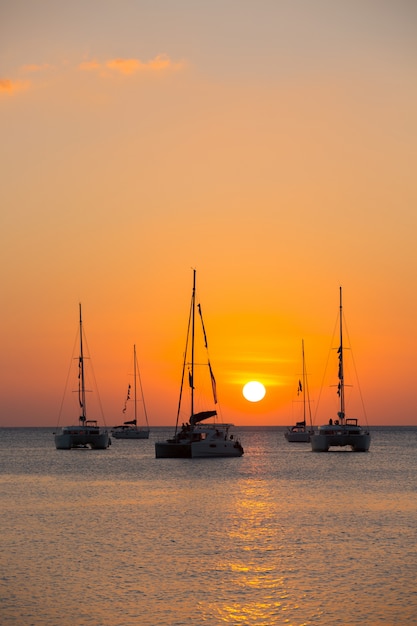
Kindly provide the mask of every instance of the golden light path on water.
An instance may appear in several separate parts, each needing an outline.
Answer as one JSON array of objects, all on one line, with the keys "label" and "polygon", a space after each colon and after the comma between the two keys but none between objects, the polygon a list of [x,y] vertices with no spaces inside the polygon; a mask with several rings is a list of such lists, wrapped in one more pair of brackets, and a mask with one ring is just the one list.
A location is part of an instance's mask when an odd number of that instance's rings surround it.
[{"label": "golden light path on water", "polygon": [[[286,578],[280,566],[279,552],[283,546],[277,545],[276,528],[277,508],[268,490],[268,484],[259,479],[246,481],[241,492],[236,500],[236,517],[239,521],[228,531],[230,542],[238,547],[239,558],[233,562],[223,562],[220,569],[228,573],[229,583],[236,591],[236,601],[211,605],[211,611],[217,612],[218,618],[221,622],[233,624],[254,624],[285,623],[285,613],[290,607],[295,609],[285,588]],[[243,600],[237,600],[241,594]]]},{"label": "golden light path on water", "polygon": [[280,575],[275,564],[260,564],[256,555],[258,548],[254,549],[255,544],[263,544],[266,555],[273,540],[270,521],[273,517],[274,507],[273,503],[267,501],[266,492],[258,482],[250,481],[246,486],[245,493],[241,494],[237,507],[237,514],[242,524],[230,532],[230,540],[237,543],[240,547],[240,559],[236,562],[224,565],[230,569],[233,584],[236,589],[261,591],[264,597],[262,601],[248,599],[244,602],[238,602],[226,604],[219,610],[219,617],[223,622],[255,624],[270,619],[274,616],[278,617],[285,609],[286,594],[283,588],[284,576]]}]

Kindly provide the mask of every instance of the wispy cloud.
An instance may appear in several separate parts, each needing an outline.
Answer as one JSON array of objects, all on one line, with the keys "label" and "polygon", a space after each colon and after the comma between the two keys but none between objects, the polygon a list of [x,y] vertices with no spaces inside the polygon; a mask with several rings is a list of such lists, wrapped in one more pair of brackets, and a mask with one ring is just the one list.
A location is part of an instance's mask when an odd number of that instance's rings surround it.
[{"label": "wispy cloud", "polygon": [[52,65],[46,63],[44,64],[29,64],[22,66],[21,70],[25,72],[39,72],[51,69]]},{"label": "wispy cloud", "polygon": [[[116,58],[103,61],[92,59],[85,60],[77,64],[71,64],[67,62],[60,65],[29,63],[20,67],[18,71],[21,76],[30,74],[34,76],[43,72],[52,72],[51,76],[57,78],[62,71],[66,72],[71,71],[94,72],[101,78],[106,78],[117,75],[122,75],[126,76],[152,74],[161,74],[178,71],[185,67],[185,62],[174,62],[167,54],[159,54],[153,58],[145,61],[135,58]],[[32,86],[32,81],[27,80],[0,78],[0,94],[2,93],[11,95],[23,90],[27,89]]]},{"label": "wispy cloud", "polygon": [[5,79],[0,78],[0,93],[5,93],[12,94],[23,90],[28,88],[29,84],[27,81],[24,81]]},{"label": "wispy cloud", "polygon": [[118,58],[120,59],[115,59],[107,62],[106,65],[109,69],[118,71],[123,74],[132,74],[136,73],[143,67],[143,63],[136,59],[122,59]]},{"label": "wispy cloud", "polygon": [[149,72],[176,71],[184,67],[184,62],[174,62],[165,54],[161,54],[147,61],[143,61],[135,58],[121,58],[111,59],[101,63],[95,60],[83,62],[78,66],[80,70],[87,71],[102,71],[105,69],[122,74],[127,75]]},{"label": "wispy cloud", "polygon": [[86,61],[82,62],[78,65],[78,69],[85,71],[89,71],[100,70],[103,66],[98,62],[94,60],[90,60],[92,61]]}]

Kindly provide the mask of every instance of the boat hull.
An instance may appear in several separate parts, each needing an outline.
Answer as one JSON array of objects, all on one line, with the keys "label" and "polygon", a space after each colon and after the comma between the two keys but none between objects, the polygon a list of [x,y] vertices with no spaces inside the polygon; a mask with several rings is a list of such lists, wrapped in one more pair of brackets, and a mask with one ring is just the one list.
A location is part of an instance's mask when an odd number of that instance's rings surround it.
[{"label": "boat hull", "polygon": [[184,443],[165,441],[167,442],[155,442],[155,458],[192,458],[191,447],[191,443]]},{"label": "boat hull", "polygon": [[370,434],[368,433],[351,434],[351,433],[346,434],[342,433],[338,434],[320,434],[320,433],[312,436],[310,440],[313,452],[327,452],[332,447],[350,447],[355,452],[368,452],[370,445]]},{"label": "boat hull", "polygon": [[55,445],[57,450],[66,450],[83,447],[94,449],[107,449],[110,444],[110,438],[107,432],[97,433],[99,434],[67,433],[55,434]]},{"label": "boat hull", "polygon": [[312,433],[306,432],[293,432],[287,431],[284,435],[288,442],[310,442],[311,434]]},{"label": "boat hull", "polygon": [[164,442],[155,442],[155,454],[156,458],[210,458],[233,457],[239,457],[243,455],[243,448],[239,443],[230,441],[218,442],[207,442],[203,441],[199,442],[173,442],[168,441]]},{"label": "boat hull", "polygon": [[192,458],[226,457],[239,457],[243,455],[243,448],[238,444],[230,441],[218,442],[202,442],[191,443],[191,448]]},{"label": "boat hull", "polygon": [[129,430],[131,431],[125,430],[127,431],[112,431],[113,438],[118,439],[149,439],[149,431],[143,430]]}]

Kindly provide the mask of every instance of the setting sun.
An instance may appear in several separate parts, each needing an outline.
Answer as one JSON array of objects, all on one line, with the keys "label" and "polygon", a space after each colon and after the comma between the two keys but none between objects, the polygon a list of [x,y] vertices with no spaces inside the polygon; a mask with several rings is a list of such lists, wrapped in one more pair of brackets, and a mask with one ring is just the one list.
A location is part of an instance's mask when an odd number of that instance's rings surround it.
[{"label": "setting sun", "polygon": [[263,384],[256,381],[252,381],[245,384],[242,392],[245,398],[246,399],[251,402],[257,402],[263,399],[265,395],[266,390]]}]

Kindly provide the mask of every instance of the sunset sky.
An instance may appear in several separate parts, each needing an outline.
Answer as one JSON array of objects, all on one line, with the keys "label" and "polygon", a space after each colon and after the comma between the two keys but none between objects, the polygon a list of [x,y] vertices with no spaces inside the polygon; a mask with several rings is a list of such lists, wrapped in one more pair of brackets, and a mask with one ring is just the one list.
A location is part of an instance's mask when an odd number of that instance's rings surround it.
[{"label": "sunset sky", "polygon": [[[369,425],[417,425],[416,376],[417,333],[416,242],[417,212],[417,3],[411,0],[192,0],[17,0],[0,4],[1,337],[0,426],[56,426],[82,304],[87,339],[107,426],[120,421],[134,342],[137,348],[150,425],[174,425],[194,267],[197,271],[198,297],[202,305],[223,420],[240,425],[287,425],[293,420],[303,338],[316,423],[327,422],[330,412],[317,406],[338,311],[340,284],[343,288],[344,310]],[[242,395],[242,386],[251,379],[264,383],[267,393],[259,403],[249,403]],[[77,412],[63,421],[76,421]]]}]

